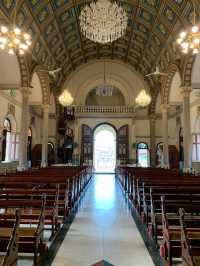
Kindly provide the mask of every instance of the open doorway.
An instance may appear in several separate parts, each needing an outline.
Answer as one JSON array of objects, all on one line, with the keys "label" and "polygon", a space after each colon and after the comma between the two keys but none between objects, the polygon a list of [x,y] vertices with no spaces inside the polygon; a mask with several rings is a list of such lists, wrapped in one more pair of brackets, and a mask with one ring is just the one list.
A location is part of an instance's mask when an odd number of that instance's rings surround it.
[{"label": "open doorway", "polygon": [[111,126],[107,124],[102,124],[96,128],[94,132],[94,167],[96,172],[101,173],[113,173],[115,172],[116,160],[116,133],[115,129]]}]

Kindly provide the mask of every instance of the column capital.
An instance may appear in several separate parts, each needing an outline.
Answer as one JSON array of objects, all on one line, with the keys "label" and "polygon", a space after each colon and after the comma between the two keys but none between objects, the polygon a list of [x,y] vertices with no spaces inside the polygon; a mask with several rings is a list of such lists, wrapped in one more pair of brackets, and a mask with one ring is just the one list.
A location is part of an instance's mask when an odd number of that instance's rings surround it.
[{"label": "column capital", "polygon": [[164,103],[160,105],[161,111],[168,111],[169,107],[169,104]]},{"label": "column capital", "polygon": [[48,104],[42,104],[41,106],[43,110],[44,111],[48,111],[50,107],[50,105]]},{"label": "column capital", "polygon": [[29,97],[31,93],[31,88],[29,87],[21,87],[20,90],[23,96],[25,97]]},{"label": "column capital", "polygon": [[192,87],[190,86],[182,86],[180,87],[181,89],[181,93],[183,96],[184,97],[189,97],[192,90]]},{"label": "column capital", "polygon": [[156,114],[151,114],[149,117],[150,121],[152,122],[156,122]]}]

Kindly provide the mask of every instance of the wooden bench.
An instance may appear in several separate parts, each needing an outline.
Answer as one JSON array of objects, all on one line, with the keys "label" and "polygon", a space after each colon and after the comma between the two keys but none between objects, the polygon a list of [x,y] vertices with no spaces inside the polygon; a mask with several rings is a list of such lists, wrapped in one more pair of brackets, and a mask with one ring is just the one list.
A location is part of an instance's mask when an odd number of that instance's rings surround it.
[{"label": "wooden bench", "polygon": [[0,265],[3,266],[17,266],[18,252],[19,231],[20,217],[19,210],[16,210],[15,216],[15,220],[13,228],[4,228],[0,227],[0,253],[1,251],[0,260]]},{"label": "wooden bench", "polygon": [[[199,228],[195,233],[195,230],[191,231],[188,224],[187,219],[185,219],[185,210],[181,208],[179,210],[180,219],[181,231],[181,242],[182,256],[183,264],[189,266],[199,266],[200,264],[200,235]],[[200,227],[200,222],[199,225]]]}]

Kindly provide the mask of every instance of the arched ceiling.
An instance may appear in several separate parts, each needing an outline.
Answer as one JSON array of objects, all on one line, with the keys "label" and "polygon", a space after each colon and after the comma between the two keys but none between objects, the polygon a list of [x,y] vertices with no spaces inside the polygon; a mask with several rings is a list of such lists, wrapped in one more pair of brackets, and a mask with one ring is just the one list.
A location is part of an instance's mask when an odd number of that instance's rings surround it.
[{"label": "arched ceiling", "polygon": [[[163,70],[169,62],[173,62],[177,55],[174,47],[174,43],[178,33],[183,27],[188,26],[188,21],[191,21],[192,7],[191,1],[185,0],[128,0],[120,2],[126,10],[129,18],[127,31],[124,37],[108,45],[99,45],[84,38],[80,31],[79,22],[79,14],[82,7],[90,1],[82,0],[17,0],[17,23],[21,27],[30,32],[33,38],[32,57],[38,64],[42,64],[48,66],[49,68],[62,67],[62,71],[59,75],[57,82],[58,85],[63,83],[69,73],[76,69],[76,67],[90,60],[104,57],[114,59],[119,59],[131,65],[138,71],[144,75],[153,69],[158,62]],[[16,0],[2,0],[0,3],[0,10],[1,14],[0,18],[8,22],[13,16],[14,4]],[[198,12],[200,9],[200,2],[196,0]]]}]

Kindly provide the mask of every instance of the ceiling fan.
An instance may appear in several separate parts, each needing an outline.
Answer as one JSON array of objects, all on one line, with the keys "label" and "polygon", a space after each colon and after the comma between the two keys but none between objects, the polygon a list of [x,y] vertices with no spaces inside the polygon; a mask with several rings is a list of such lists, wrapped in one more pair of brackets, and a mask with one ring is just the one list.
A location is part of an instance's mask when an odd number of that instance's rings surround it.
[{"label": "ceiling fan", "polygon": [[43,72],[47,72],[49,75],[50,76],[54,78],[55,79],[56,78],[56,74],[60,72],[62,69],[61,67],[53,70],[42,70]]},{"label": "ceiling fan", "polygon": [[154,76],[167,76],[168,74],[169,73],[160,72],[159,66],[156,66],[156,68],[155,72],[150,73],[146,75],[145,76],[145,77]]}]

